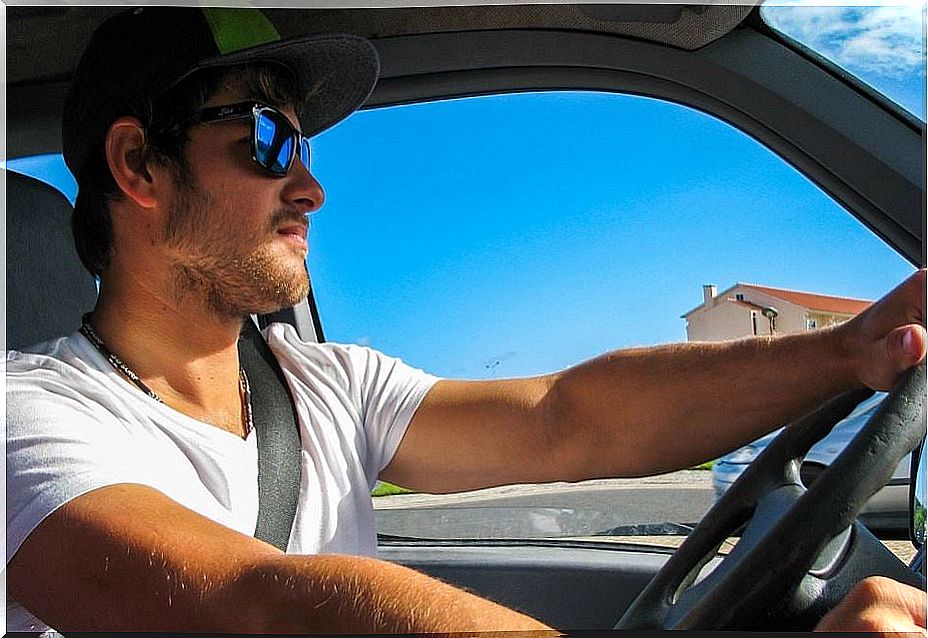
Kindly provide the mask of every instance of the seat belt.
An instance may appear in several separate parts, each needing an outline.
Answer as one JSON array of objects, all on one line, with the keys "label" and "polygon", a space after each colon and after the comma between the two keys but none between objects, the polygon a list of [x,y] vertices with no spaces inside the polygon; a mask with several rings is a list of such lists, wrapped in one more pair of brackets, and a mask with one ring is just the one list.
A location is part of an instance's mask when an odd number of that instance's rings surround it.
[{"label": "seat belt", "polygon": [[255,537],[286,551],[296,510],[301,480],[300,462],[301,444],[296,409],[282,370],[264,338],[251,318],[247,318],[238,342],[240,363],[248,378],[250,389],[252,416],[257,438],[258,458],[258,512]]}]

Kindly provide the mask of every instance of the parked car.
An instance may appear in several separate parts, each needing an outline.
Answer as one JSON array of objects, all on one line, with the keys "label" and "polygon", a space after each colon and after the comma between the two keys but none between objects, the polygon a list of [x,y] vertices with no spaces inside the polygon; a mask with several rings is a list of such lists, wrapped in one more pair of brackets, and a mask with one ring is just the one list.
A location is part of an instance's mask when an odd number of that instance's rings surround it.
[{"label": "parked car", "polygon": [[[516,5],[359,9],[275,8],[265,12],[283,36],[324,30],[369,35],[382,58],[382,77],[362,112],[314,140],[315,171],[328,190],[326,208],[314,218],[309,266],[314,284],[308,300],[262,321],[287,321],[308,341],[338,340],[372,345],[439,374],[480,378],[549,371],[614,347],[668,340],[658,330],[683,332],[677,317],[704,276],[734,279],[763,266],[762,281],[790,265],[812,279],[838,269],[845,282],[868,281],[876,290],[852,294],[874,297],[924,264],[924,113],[910,112],[866,82],[777,29],[762,7],[730,5],[583,4]],[[416,568],[567,629],[611,628],[648,585],[679,576],[672,612],[707,593],[692,583],[724,579],[736,562],[766,548],[761,566],[723,602],[736,616],[698,619],[690,629],[807,629],[863,575],[877,573],[925,584],[861,526],[849,522],[826,548],[830,521],[810,522],[801,538],[782,544],[764,542],[782,520],[783,511],[761,514],[726,559],[715,552],[730,530],[728,515],[713,508],[678,553],[643,534],[634,539],[533,537],[429,538],[430,533],[380,539],[380,557]],[[67,6],[7,6],[7,168],[47,176],[60,162],[60,123],[67,83],[93,28],[124,6]],[[77,328],[81,309],[66,306],[77,290],[44,282],[74,254],[37,226],[52,209],[16,186],[6,196],[21,209],[7,229],[9,243],[33,241],[8,257],[7,337],[46,324],[34,320],[40,314]],[[620,520],[640,504],[633,498],[590,515],[598,530],[681,530],[655,488],[639,520]],[[581,506],[539,502],[530,523],[575,532]],[[877,472],[880,460],[898,461],[895,450],[878,441],[864,472]],[[819,503],[823,512],[858,486],[846,481]],[[671,612],[645,620],[649,628],[681,626]],[[847,559],[831,573],[813,569],[815,557]],[[787,574],[781,568],[802,549],[811,561]],[[760,245],[785,230],[783,244]],[[925,392],[906,386],[900,393],[913,397]],[[66,224],[67,201],[55,202]],[[718,543],[699,544],[717,531]],[[816,587],[794,587],[800,577]]]},{"label": "parked car", "polygon": [[[909,521],[909,476],[912,454],[907,454],[899,463],[889,482],[869,500],[860,514],[860,518],[867,527],[886,537],[907,537]],[[810,486],[830,465],[873,416],[887,393],[879,392],[864,401],[847,417],[838,423],[830,433],[810,449],[800,467],[800,476],[804,485]],[[720,458],[712,467],[712,482],[716,497],[720,497],[777,436],[782,431],[779,429]]]}]

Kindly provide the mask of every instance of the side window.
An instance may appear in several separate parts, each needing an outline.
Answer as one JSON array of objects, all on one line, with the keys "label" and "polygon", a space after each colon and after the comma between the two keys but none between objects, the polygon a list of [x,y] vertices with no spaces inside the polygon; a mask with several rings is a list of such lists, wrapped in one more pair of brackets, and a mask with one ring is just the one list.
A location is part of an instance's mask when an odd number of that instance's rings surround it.
[{"label": "side window", "polygon": [[[910,265],[781,158],[732,126],[687,107],[643,97],[586,92],[543,92],[471,98],[371,110],[357,114],[315,140],[315,173],[328,192],[326,206],[313,216],[308,263],[325,336],[330,341],[369,345],[435,374],[456,378],[479,379],[533,375],[558,370],[611,349],[687,340],[687,314],[711,298],[725,305],[726,335],[777,334],[814,328],[801,307],[757,293],[757,288],[873,300],[913,271]],[[511,503],[492,490],[459,502],[496,508],[494,516],[451,515],[456,497],[443,496],[433,504],[445,514],[426,516],[427,495],[386,496],[394,502],[377,510],[380,530],[391,534],[450,537],[494,536],[501,528],[489,523]],[[655,504],[623,519],[623,524],[696,522],[714,501],[709,472],[694,469],[682,479],[689,488],[686,511],[661,509],[665,494],[653,490]],[[558,505],[599,512],[580,528],[553,526],[566,536],[618,527],[606,500],[571,503],[568,495]],[[551,506],[551,489],[540,489],[519,506]],[[417,509],[402,508],[402,498],[411,498]],[[526,535],[552,532],[525,526]],[[392,494],[400,489],[385,485],[380,493]]]},{"label": "side window", "polygon": [[[314,145],[316,174],[328,193],[325,207],[313,216],[308,263],[327,340],[373,345],[441,376],[483,378],[539,374],[562,368],[612,348],[687,340],[685,314],[702,301],[702,285],[716,284],[719,296],[738,283],[874,300],[913,270],[910,265],[781,158],[728,124],[687,107],[647,98],[614,94],[546,92],[462,99],[360,112],[325,134]],[[738,301],[752,301],[739,288]],[[765,298],[761,306],[781,306]]]}]

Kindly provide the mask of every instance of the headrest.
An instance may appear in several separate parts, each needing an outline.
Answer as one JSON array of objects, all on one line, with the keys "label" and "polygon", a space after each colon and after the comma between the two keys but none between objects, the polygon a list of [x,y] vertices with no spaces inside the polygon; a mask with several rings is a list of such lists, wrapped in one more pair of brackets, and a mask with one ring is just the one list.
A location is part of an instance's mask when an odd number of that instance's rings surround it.
[{"label": "headrest", "polygon": [[93,309],[97,293],[94,279],[82,266],[75,250],[70,227],[72,206],[64,196],[52,187],[39,180],[6,170],[7,200],[6,349],[17,349],[75,331],[80,325],[81,315]]}]

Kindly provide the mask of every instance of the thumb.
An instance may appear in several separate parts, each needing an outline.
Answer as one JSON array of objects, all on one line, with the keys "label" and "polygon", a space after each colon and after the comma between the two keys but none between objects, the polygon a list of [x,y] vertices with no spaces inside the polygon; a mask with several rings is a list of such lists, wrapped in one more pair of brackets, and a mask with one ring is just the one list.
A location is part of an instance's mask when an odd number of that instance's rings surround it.
[{"label": "thumb", "polygon": [[925,356],[928,345],[928,336],[922,326],[915,324],[897,327],[884,337],[884,349],[887,360],[894,372],[899,373],[904,371],[921,361]]}]

